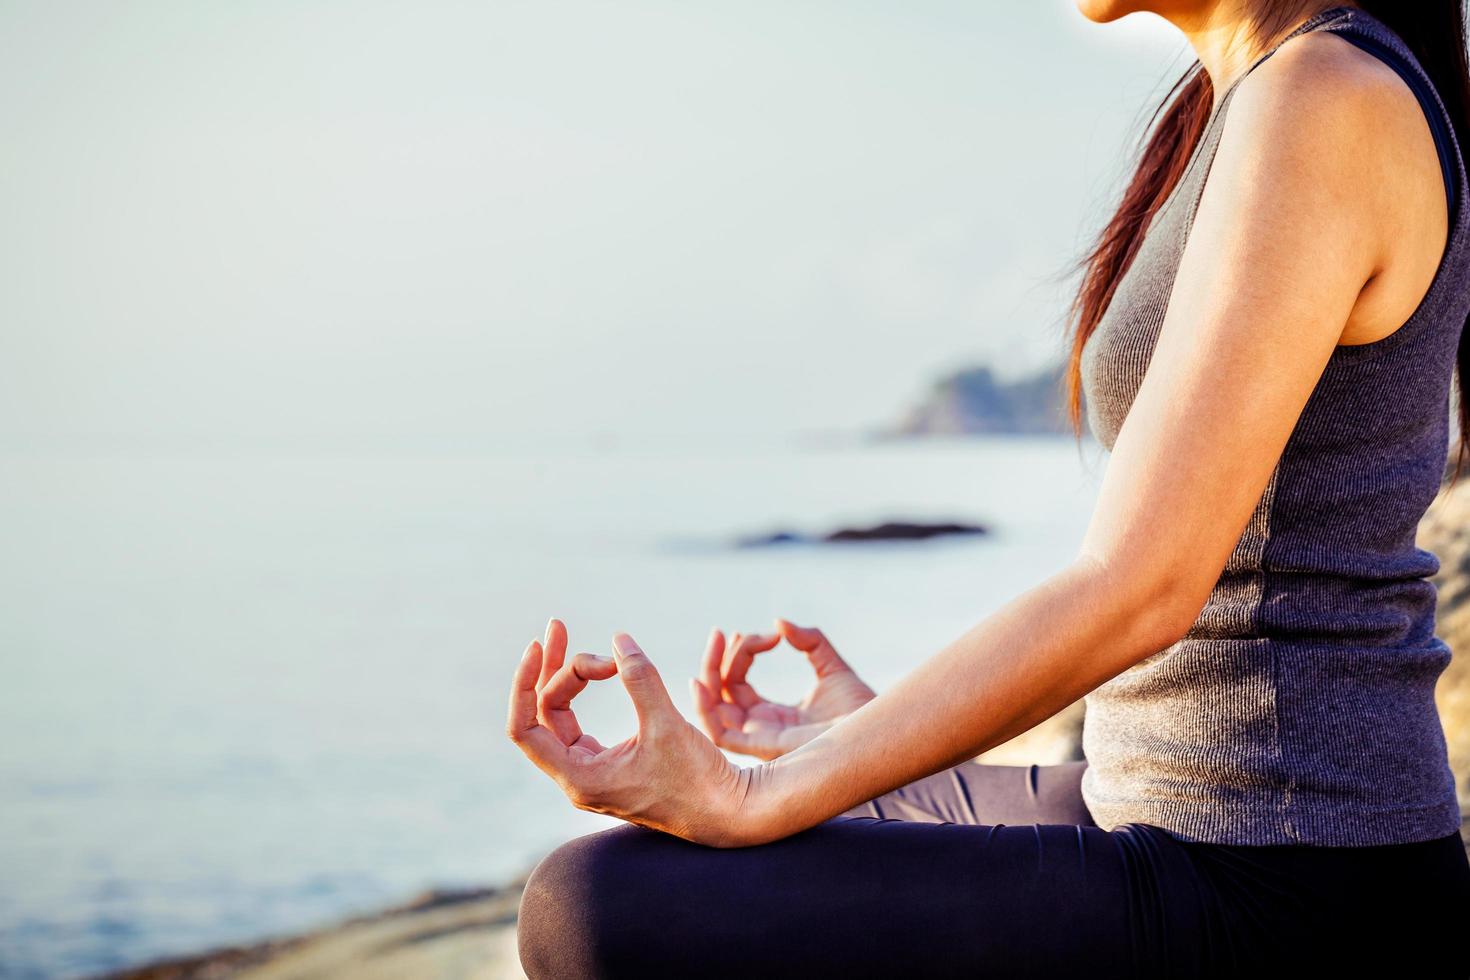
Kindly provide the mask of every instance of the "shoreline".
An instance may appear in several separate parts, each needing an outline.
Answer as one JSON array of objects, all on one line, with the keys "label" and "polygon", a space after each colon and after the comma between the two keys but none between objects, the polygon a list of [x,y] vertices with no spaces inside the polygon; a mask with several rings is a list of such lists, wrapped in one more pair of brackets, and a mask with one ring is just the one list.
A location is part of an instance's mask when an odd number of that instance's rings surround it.
[{"label": "shoreline", "polygon": [[431,889],[403,903],[301,933],[218,947],[204,952],[168,958],[97,975],[91,980],[220,980],[225,977],[271,980],[341,977],[388,980],[392,978],[449,976],[479,980],[523,980],[515,943],[515,925],[520,897],[530,869],[501,885],[460,889]]}]

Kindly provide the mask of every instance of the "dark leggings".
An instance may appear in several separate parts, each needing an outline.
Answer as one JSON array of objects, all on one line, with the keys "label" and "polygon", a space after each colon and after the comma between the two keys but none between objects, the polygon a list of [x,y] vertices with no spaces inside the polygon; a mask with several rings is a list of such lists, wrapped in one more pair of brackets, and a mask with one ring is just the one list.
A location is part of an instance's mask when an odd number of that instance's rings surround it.
[{"label": "dark leggings", "polygon": [[528,881],[519,912],[519,956],[530,980],[591,978],[1134,977],[1280,975],[1296,969],[1312,974],[1470,977],[1470,863],[1457,835],[1415,843],[1371,847],[1241,846],[1181,842],[1156,826],[1129,823],[1105,832],[1093,823],[1078,789],[1085,762],[1046,766],[994,766],[969,762],[925,778],[785,839],[754,847],[718,850],[628,824],[577,838],[543,858]]}]

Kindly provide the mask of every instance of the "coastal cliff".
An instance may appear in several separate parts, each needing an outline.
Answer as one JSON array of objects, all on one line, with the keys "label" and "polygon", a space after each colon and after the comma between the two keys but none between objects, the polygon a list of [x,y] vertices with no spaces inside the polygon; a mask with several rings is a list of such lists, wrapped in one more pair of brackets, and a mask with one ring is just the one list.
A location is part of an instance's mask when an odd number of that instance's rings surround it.
[{"label": "coastal cliff", "polygon": [[[114,980],[215,980],[226,977],[247,980],[374,980],[406,977],[441,980],[523,980],[516,953],[514,922],[523,879],[498,887],[465,892],[432,893],[406,905],[311,934],[219,951],[114,975]],[[1436,694],[1464,812],[1470,810],[1470,477],[1468,473],[1454,490],[1440,494],[1420,525],[1419,544],[1440,556],[1438,633],[1456,655],[1440,680]],[[1005,764],[1050,763],[1079,757],[1082,704],[1078,702],[1039,726],[982,756],[983,761]],[[1470,849],[1470,814],[1461,830]]]},{"label": "coastal cliff", "polygon": [[879,433],[880,437],[894,438],[940,435],[1005,434],[1061,434],[1070,432],[1060,395],[1064,366],[1060,364],[1010,380],[1001,379],[989,366],[973,366],[941,377],[919,401],[892,427]]}]

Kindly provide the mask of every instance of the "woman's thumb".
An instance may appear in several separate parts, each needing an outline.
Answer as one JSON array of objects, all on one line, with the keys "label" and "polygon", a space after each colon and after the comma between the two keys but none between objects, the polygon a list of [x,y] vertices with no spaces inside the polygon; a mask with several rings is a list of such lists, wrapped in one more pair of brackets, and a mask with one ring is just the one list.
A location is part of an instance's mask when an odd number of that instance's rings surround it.
[{"label": "woman's thumb", "polygon": [[835,670],[847,670],[851,669],[841,657],[821,630],[814,627],[802,627],[783,619],[776,619],[777,629],[793,647],[807,654],[809,661],[820,677]]},{"label": "woman's thumb", "polygon": [[658,672],[649,658],[628,634],[620,632],[613,635],[612,644],[618,673],[631,698],[641,729],[668,712],[677,712]]}]

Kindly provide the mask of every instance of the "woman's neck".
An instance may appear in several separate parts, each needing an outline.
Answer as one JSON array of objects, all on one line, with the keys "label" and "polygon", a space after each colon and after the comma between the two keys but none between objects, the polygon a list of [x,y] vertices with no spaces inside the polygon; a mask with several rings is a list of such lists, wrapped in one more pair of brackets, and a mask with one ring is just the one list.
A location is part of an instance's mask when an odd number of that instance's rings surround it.
[{"label": "woman's neck", "polygon": [[1271,36],[1260,37],[1261,25],[1273,3],[1268,0],[1219,0],[1219,2],[1176,13],[1160,12],[1163,16],[1182,31],[1212,82],[1216,107],[1226,91],[1262,54],[1306,20],[1331,7],[1355,4],[1316,1],[1303,4],[1298,14],[1276,28],[1266,27]]}]

